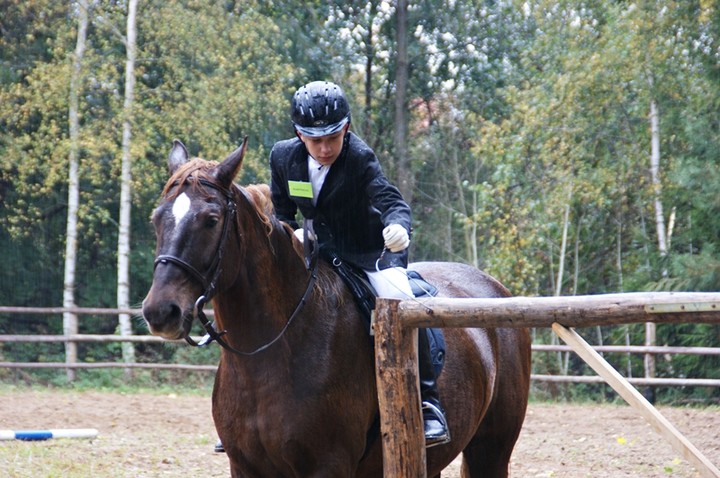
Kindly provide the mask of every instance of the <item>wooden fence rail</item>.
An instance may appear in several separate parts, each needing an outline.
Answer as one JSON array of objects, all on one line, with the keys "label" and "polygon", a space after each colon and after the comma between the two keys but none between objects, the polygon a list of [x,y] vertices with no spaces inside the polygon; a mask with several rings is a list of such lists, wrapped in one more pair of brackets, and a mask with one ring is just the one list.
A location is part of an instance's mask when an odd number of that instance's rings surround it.
[{"label": "wooden fence rail", "polygon": [[[0,366],[7,368],[52,368],[69,370],[82,369],[123,368],[127,370],[132,368],[159,369],[192,370],[211,371],[216,370],[216,366],[205,366],[178,364],[156,364],[123,362],[122,364],[114,362],[103,362],[87,363],[77,362],[74,357],[67,356],[65,363],[2,362]],[[141,335],[110,335],[88,334],[52,335],[26,335],[0,335],[0,342],[62,342],[68,344],[87,342],[107,343],[111,342],[134,343],[159,343],[168,342],[160,337]],[[0,306],[0,314],[33,314],[60,315],[66,313],[81,315],[99,315],[116,316],[124,314],[136,317],[142,317],[142,309],[134,308],[105,308],[83,307],[32,307]],[[208,317],[214,317],[214,311],[210,307],[204,311]],[[201,338],[195,337],[196,341]]]},{"label": "wooden fence rail", "polygon": [[[0,314],[8,313],[11,314],[58,314],[71,313],[81,315],[116,315],[125,314],[140,317],[142,316],[142,309],[126,308],[101,308],[79,307],[29,307],[7,306],[0,306]],[[204,310],[207,316],[213,316],[214,314],[212,307]]]},{"label": "wooden fence rail", "polygon": [[[167,340],[159,336],[147,335],[131,335],[97,334],[76,334],[62,335],[22,334],[20,335],[14,334],[8,335],[0,335],[0,343],[5,342],[38,343],[77,342],[92,342],[99,343],[122,342],[145,343],[185,343],[185,340]],[[200,340],[201,336],[194,339]]]},{"label": "wooden fence rail", "polygon": [[[113,343],[167,343],[168,341],[160,337],[148,335],[135,335],[75,334],[69,335],[8,334],[0,336],[0,343],[24,342],[29,343]],[[91,363],[73,362],[56,363],[50,362],[37,363],[27,362],[0,362],[0,366],[7,368],[50,369],[82,369],[123,368],[166,369],[208,371],[215,371],[217,366],[211,365],[159,364],[139,363],[95,362]],[[720,354],[720,348],[702,347],[645,346],[620,345],[594,345],[593,349],[600,353],[649,354],[681,354],[714,356]],[[101,315],[114,316],[122,313],[137,316],[141,316],[141,309],[96,308],[90,307],[26,307],[0,306],[0,314],[35,314],[60,315],[66,312],[82,315]],[[664,378],[632,377],[627,380],[636,386],[671,387],[683,386],[720,387],[720,379],[694,378]],[[602,378],[594,376],[532,374],[531,380],[538,382],[571,383],[603,383]],[[567,345],[532,344],[533,353],[548,352],[569,352],[573,349]],[[212,309],[207,309],[206,314],[212,316]],[[200,337],[193,337],[198,342]],[[174,342],[185,343],[181,340]]]},{"label": "wooden fence rail", "polygon": [[437,298],[422,300],[409,300],[400,302],[398,310],[406,327],[530,327],[547,328],[558,322],[567,327],[588,327],[650,322],[659,323],[720,323],[720,293],[702,293],[688,292],[680,293],[627,293],[581,296],[454,299]]},{"label": "wooden fence rail", "polygon": [[417,327],[550,327],[561,338],[631,405],[639,411],[658,432],[705,477],[720,478],[720,471],[673,427],[650,403],[570,328],[645,322],[666,323],[720,323],[720,293],[634,293],[587,296],[527,298],[521,297],[493,299],[432,299],[403,301],[384,299],[377,300],[374,320],[376,363],[384,459],[384,477],[426,477],[425,453],[417,374]]},{"label": "wooden fence rail", "polygon": [[29,369],[104,369],[111,368],[134,369],[171,370],[201,371],[206,372],[215,372],[218,366],[212,365],[172,364],[168,363],[139,363],[117,362],[79,362],[71,364],[64,362],[24,362],[20,363],[12,362],[0,362],[0,368]]},{"label": "wooden fence rail", "polygon": [[71,313],[81,315],[115,315],[126,314],[136,316],[142,316],[142,309],[108,308],[71,307],[27,307],[5,306],[0,306],[0,314],[4,313],[23,314],[58,314]]}]

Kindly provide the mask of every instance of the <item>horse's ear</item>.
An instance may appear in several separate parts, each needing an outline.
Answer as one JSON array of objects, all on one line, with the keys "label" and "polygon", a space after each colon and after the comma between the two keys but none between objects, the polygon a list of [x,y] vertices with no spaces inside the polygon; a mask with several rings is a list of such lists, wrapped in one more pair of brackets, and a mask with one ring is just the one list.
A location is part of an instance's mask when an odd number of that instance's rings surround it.
[{"label": "horse's ear", "polygon": [[243,158],[247,148],[248,139],[246,135],[241,146],[234,151],[225,159],[222,162],[216,169],[214,175],[217,180],[228,189],[232,184],[241,167]]},{"label": "horse's ear", "polygon": [[182,142],[177,139],[173,140],[173,147],[168,158],[168,167],[171,177],[177,169],[188,161],[189,154],[186,148]]}]

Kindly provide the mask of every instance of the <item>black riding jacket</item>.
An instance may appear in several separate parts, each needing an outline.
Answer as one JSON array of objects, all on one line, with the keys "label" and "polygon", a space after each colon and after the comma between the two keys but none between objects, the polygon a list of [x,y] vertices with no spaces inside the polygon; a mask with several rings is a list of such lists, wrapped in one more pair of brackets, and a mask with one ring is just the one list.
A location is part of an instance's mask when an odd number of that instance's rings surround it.
[{"label": "black riding jacket", "polygon": [[[298,138],[281,141],[275,144],[270,154],[272,199],[276,216],[296,229],[299,227],[296,216],[299,209],[304,218],[313,219],[313,226],[321,251],[334,251],[344,260],[365,270],[374,270],[384,247],[382,232],[385,227],[391,224],[400,224],[411,234],[411,210],[396,187],[388,181],[373,150],[354,133],[349,132],[345,136],[342,151],[337,159],[331,166],[318,197],[317,206],[313,206],[311,198],[291,196],[288,180],[309,183],[308,164],[308,152],[303,142]],[[408,249],[397,253],[385,252],[381,268],[393,266],[407,267]]]}]

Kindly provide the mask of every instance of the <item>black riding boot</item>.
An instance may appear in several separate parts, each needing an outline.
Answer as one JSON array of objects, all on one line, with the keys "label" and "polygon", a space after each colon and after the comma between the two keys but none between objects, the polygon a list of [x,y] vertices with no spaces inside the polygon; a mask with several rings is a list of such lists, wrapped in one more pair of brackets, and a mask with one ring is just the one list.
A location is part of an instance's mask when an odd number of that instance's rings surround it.
[{"label": "black riding boot", "polygon": [[450,436],[443,410],[440,404],[435,371],[432,361],[429,342],[426,329],[418,329],[418,352],[419,372],[420,390],[426,442],[426,447],[430,447],[447,443],[450,441]]}]

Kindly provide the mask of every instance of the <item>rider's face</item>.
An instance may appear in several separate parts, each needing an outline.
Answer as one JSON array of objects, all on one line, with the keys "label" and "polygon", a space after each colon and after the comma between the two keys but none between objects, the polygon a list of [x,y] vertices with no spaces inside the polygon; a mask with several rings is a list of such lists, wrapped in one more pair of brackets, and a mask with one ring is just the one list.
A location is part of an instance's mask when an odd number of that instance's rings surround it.
[{"label": "rider's face", "polygon": [[342,149],[344,137],[350,125],[346,125],[341,131],[330,135],[318,137],[310,137],[297,132],[298,137],[303,141],[310,155],[319,163],[324,166],[328,166],[334,163],[338,157]]}]

